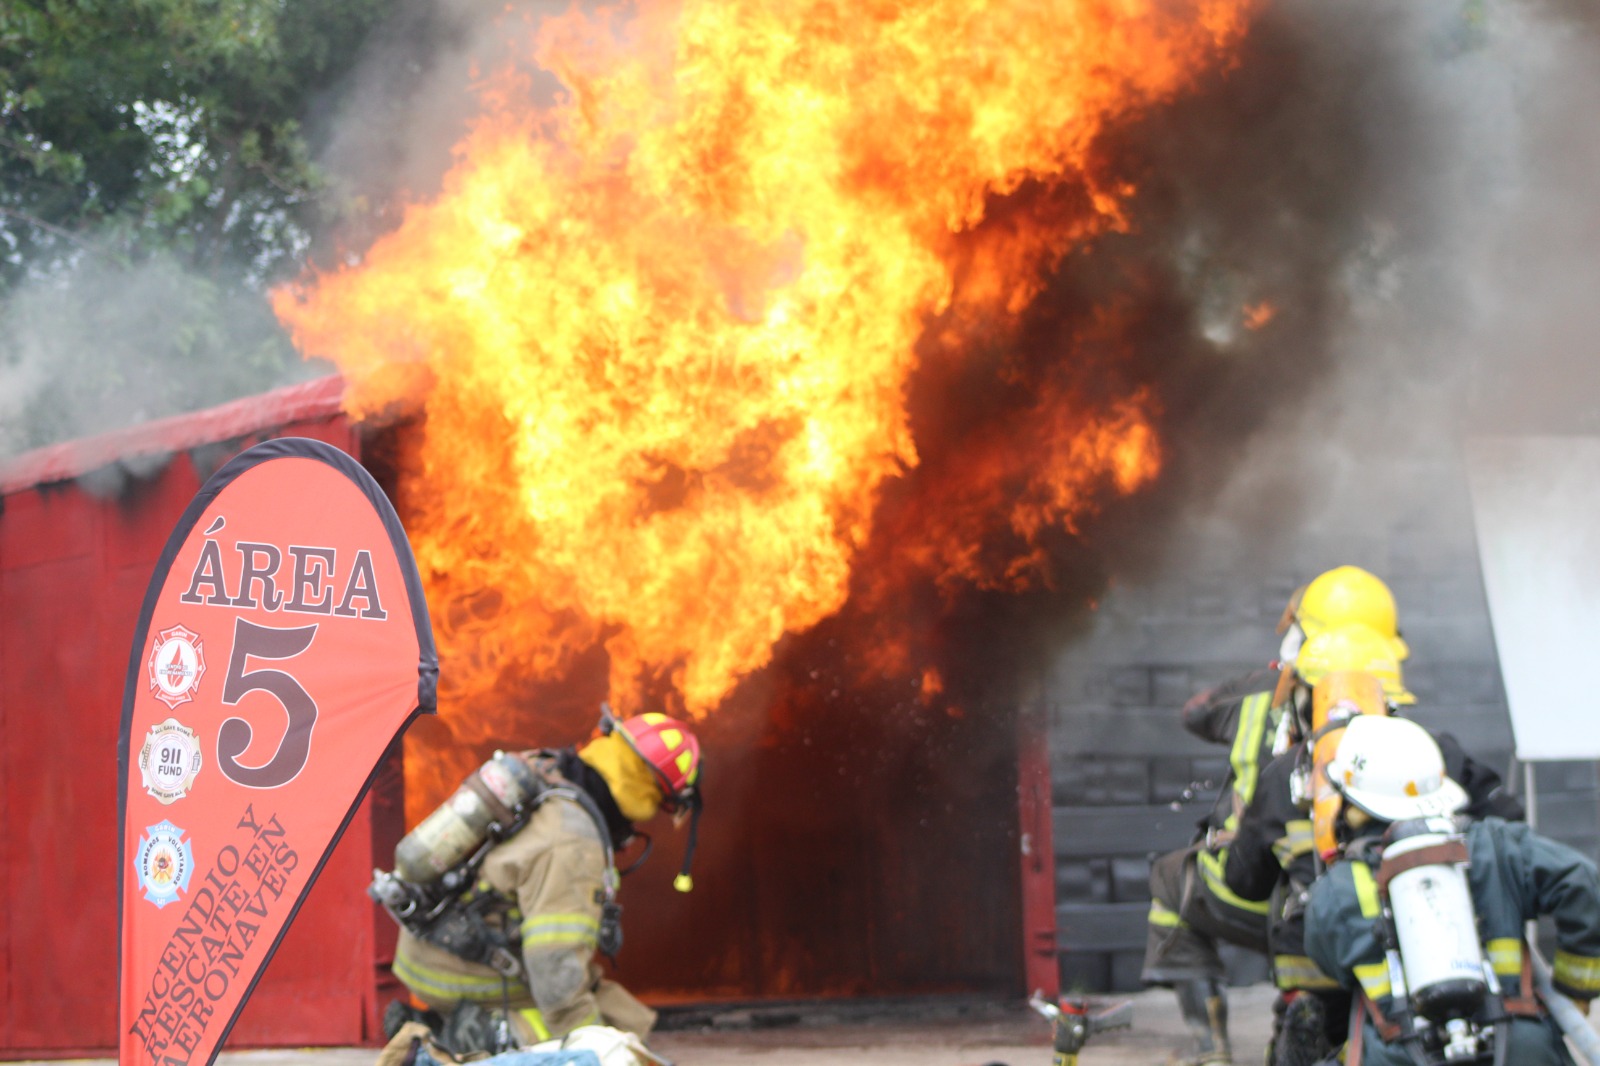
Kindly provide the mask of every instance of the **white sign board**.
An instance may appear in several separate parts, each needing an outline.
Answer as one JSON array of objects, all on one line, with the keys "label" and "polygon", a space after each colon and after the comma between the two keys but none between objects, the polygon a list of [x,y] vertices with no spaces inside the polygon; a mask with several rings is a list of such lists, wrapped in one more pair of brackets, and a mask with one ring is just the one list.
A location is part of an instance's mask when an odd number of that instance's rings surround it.
[{"label": "white sign board", "polygon": [[1482,569],[1518,755],[1523,761],[1600,759],[1600,708],[1596,707],[1593,673],[1600,662],[1600,437],[1483,437],[1467,441],[1466,456]]}]

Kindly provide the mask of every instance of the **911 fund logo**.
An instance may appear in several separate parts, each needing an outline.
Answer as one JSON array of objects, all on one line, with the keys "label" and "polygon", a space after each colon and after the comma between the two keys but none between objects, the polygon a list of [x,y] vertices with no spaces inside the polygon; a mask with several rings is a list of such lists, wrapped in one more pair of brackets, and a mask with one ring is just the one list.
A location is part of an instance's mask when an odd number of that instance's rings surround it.
[{"label": "911 fund logo", "polygon": [[186,796],[201,767],[202,757],[196,731],[179,723],[176,719],[169,718],[151,728],[139,753],[138,762],[143,784],[149,794],[164,806]]},{"label": "911 fund logo", "polygon": [[194,861],[190,842],[184,839],[186,831],[164,820],[147,828],[135,857],[135,872],[146,899],[161,908],[177,899],[180,893],[187,890],[193,870]]},{"label": "911 fund logo", "polygon": [[205,669],[202,641],[198,634],[178,625],[158,632],[154,640],[149,662],[150,692],[171,709],[192,700]]}]

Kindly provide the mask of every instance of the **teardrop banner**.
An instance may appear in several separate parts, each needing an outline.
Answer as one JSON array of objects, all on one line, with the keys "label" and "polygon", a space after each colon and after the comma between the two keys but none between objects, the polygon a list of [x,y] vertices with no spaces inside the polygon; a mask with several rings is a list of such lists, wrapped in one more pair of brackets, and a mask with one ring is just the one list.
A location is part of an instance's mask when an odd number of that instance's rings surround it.
[{"label": "teardrop banner", "polygon": [[350,456],[327,443],[284,437],[256,445],[231,460],[206,482],[180,519],[157,564],[143,604],[126,678],[119,745],[120,1065],[211,1064],[313,882],[366,792],[387,748],[417,714],[434,712],[438,661],[415,559],[394,510],[372,477]]}]

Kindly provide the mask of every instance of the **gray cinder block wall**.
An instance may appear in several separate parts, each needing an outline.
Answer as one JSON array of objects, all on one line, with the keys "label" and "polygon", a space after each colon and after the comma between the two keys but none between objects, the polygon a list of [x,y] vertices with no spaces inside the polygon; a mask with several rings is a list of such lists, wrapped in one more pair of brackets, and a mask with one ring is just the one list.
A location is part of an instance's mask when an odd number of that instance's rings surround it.
[{"label": "gray cinder block wall", "polygon": [[[1043,689],[1051,720],[1059,938],[1064,986],[1090,990],[1136,989],[1145,935],[1150,857],[1190,841],[1195,821],[1209,808],[1226,771],[1227,750],[1193,739],[1179,724],[1179,708],[1192,693],[1266,664],[1277,652],[1275,626],[1293,589],[1325,569],[1350,562],[1383,576],[1395,593],[1411,655],[1404,665],[1407,684],[1420,698],[1412,716],[1427,726],[1454,732],[1468,752],[1522,787],[1479,566],[1465,479],[1458,467],[1430,469],[1428,502],[1409,510],[1362,509],[1359,517],[1389,519],[1340,531],[1322,521],[1317,528],[1243,542],[1228,522],[1198,521],[1171,544],[1162,573],[1120,581],[1099,605],[1091,633],[1063,650]],[[1595,763],[1545,763],[1537,769],[1539,828],[1594,857],[1600,848]],[[1264,962],[1233,952],[1229,965],[1236,983],[1264,978]]]}]

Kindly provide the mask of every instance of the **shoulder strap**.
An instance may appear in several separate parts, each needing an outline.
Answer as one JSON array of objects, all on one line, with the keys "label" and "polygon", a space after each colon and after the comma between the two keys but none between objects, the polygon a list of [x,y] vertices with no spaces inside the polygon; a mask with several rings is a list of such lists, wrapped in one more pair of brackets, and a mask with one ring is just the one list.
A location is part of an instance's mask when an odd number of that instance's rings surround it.
[{"label": "shoulder strap", "polygon": [[551,797],[559,797],[572,801],[583,809],[595,826],[604,850],[608,873],[614,872],[615,867],[613,842],[604,817],[592,797],[582,789],[569,783],[547,787],[534,802],[538,804]]},{"label": "shoulder strap", "polygon": [[528,803],[523,822],[549,797],[558,796],[574,803],[584,810],[595,827],[604,851],[606,871],[603,880],[606,902],[613,901],[621,879],[616,871],[614,843],[604,815],[591,795],[564,777],[555,769],[553,752],[540,751],[536,753],[535,772],[545,787]]},{"label": "shoulder strap", "polygon": [[1466,844],[1460,840],[1450,840],[1443,843],[1420,848],[1392,857],[1383,858],[1376,873],[1376,881],[1380,892],[1386,895],[1389,883],[1398,875],[1421,866],[1434,865],[1461,864],[1470,861]]},{"label": "shoulder strap", "polygon": [[614,846],[604,815],[591,795],[550,769],[541,767],[541,777],[548,783],[534,804],[542,803],[548,797],[557,796],[574,802],[587,814],[597,830],[605,854],[605,867],[599,899],[601,914],[597,936],[597,947],[601,954],[613,960],[622,947],[621,906],[616,899],[620,884],[620,876],[616,868]]}]

